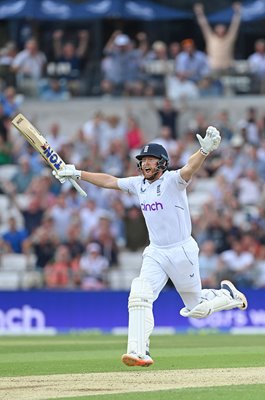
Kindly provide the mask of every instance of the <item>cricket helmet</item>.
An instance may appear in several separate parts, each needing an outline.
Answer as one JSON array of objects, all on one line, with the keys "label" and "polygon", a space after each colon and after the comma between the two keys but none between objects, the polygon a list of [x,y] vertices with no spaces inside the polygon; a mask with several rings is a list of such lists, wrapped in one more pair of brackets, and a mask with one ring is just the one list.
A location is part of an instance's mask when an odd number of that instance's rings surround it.
[{"label": "cricket helmet", "polygon": [[138,165],[141,169],[141,161],[143,157],[150,156],[155,157],[159,159],[158,168],[164,170],[166,170],[168,166],[169,161],[169,157],[167,152],[165,148],[161,145],[156,143],[149,143],[142,148],[140,154],[136,155],[136,159],[140,161]]}]

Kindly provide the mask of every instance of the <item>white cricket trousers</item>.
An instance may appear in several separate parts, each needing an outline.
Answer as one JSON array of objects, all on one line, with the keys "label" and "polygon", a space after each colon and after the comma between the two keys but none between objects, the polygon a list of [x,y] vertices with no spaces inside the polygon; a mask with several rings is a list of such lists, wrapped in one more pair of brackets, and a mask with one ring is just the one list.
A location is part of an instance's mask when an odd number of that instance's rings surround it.
[{"label": "white cricket trousers", "polygon": [[198,260],[199,250],[198,245],[194,239],[191,236],[190,238],[171,247],[161,248],[150,245],[143,251],[143,261],[140,273],[140,277],[148,280],[153,290],[154,296],[154,300],[156,300],[162,290],[170,278],[175,287],[182,299],[185,306],[190,310],[200,303],[201,299],[201,291],[202,289],[199,268],[199,258]]}]

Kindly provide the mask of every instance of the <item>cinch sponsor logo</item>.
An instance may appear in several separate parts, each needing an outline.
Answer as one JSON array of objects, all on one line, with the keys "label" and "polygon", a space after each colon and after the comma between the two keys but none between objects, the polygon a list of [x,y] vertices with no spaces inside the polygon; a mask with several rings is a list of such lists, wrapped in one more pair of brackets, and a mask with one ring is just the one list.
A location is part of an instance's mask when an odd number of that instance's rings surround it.
[{"label": "cinch sponsor logo", "polygon": [[159,202],[155,202],[151,204],[146,203],[148,204],[141,203],[141,209],[144,211],[155,211],[162,210],[163,208],[163,207],[162,203]]},{"label": "cinch sponsor logo", "polygon": [[62,163],[62,161],[59,156],[56,152],[49,147],[51,146],[45,147],[47,146],[42,146],[43,150],[43,156],[52,163],[57,170],[59,170]]},{"label": "cinch sponsor logo", "polygon": [[44,329],[46,325],[45,317],[44,313],[40,310],[36,308],[32,308],[32,307],[28,305],[24,305],[21,309],[19,308],[11,308],[5,311],[0,309],[0,331],[8,331],[13,332],[33,329],[38,331]]}]

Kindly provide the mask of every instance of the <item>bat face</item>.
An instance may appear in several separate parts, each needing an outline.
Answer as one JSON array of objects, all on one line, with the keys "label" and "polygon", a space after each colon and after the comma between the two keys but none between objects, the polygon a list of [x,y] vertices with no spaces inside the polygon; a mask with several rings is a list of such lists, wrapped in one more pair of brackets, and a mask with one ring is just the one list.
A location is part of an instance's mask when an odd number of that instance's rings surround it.
[{"label": "bat face", "polygon": [[26,119],[22,114],[18,114],[12,121],[12,123],[20,132],[25,138],[41,155],[50,166],[55,170],[60,170],[65,164],[58,154],[53,150],[44,137],[31,123],[31,122]]},{"label": "bat face", "polygon": [[[64,162],[58,154],[54,151],[45,138],[31,123],[23,114],[19,113],[18,115],[13,118],[11,122],[19,131],[24,137],[41,155],[45,160],[53,169],[58,171],[65,166]],[[87,195],[85,191],[79,186],[75,180],[70,177],[68,179],[75,188],[80,194],[81,196],[86,197]]]}]

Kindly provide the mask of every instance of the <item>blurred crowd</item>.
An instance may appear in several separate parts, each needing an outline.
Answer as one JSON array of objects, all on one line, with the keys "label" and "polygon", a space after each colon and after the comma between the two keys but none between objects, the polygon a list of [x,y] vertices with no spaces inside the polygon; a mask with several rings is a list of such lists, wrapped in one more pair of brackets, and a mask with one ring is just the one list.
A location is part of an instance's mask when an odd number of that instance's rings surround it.
[{"label": "blurred crowd", "polygon": [[[237,38],[241,19],[241,3],[233,3],[233,17],[228,27],[221,24],[211,27],[206,18],[202,3],[197,3],[194,7],[194,14],[202,33],[205,44],[204,50],[198,50],[195,38],[176,39],[167,44],[158,38],[151,42],[146,32],[138,32],[134,38],[119,30],[115,30],[103,48],[101,60],[93,61],[93,44],[88,30],[82,30],[70,35],[67,30],[54,30],[48,45],[41,47],[38,39],[33,33],[31,29],[27,29],[27,35],[21,35],[20,43],[8,42],[0,49],[0,91],[9,86],[15,87],[20,94],[48,101],[57,100],[66,100],[74,96],[91,95],[120,96],[143,96],[164,95],[173,100],[183,98],[192,99],[204,96],[219,96],[232,91],[244,91],[252,93],[264,93],[265,71],[265,38],[260,38],[253,43],[253,53],[238,67],[234,58],[235,43]],[[240,74],[243,68],[243,77],[240,88],[229,87],[227,77]]]},{"label": "blurred crowd", "polygon": [[[0,170],[1,178],[0,197],[8,199],[8,207],[0,209],[0,241],[1,253],[19,253],[34,257],[36,270],[41,276],[38,287],[82,288],[89,290],[98,290],[109,287],[108,272],[113,268],[120,269],[119,257],[122,251],[141,251],[148,242],[147,232],[137,199],[118,191],[102,189],[85,182],[81,183],[89,196],[82,198],[68,182],[62,185],[55,179],[39,155],[22,137],[14,139],[10,121],[13,112],[2,105],[0,121]],[[206,115],[198,111],[190,122],[181,138],[178,133],[178,117],[182,111],[174,108],[170,99],[164,98],[160,106],[151,105],[160,120],[159,134],[151,141],[163,144],[170,156],[170,170],[183,166],[193,152],[199,148],[195,133],[204,134],[208,125],[214,125],[220,129],[223,139],[219,150],[208,157],[202,169],[189,188],[190,196],[199,184],[206,186],[201,189],[210,196],[192,212],[193,224],[193,234],[201,248],[200,258],[203,286],[215,287],[222,278],[231,278],[239,286],[265,287],[265,114],[259,114],[255,108],[247,109],[244,117],[231,126],[231,113],[227,110],[220,111],[209,121]],[[128,109],[125,119],[115,115],[104,114],[104,110],[98,111],[70,137],[62,135],[59,123],[55,120],[48,129],[47,136],[48,141],[67,163],[75,164],[78,169],[109,173],[119,177],[139,174],[135,156],[147,141],[145,133],[132,109]],[[7,179],[10,166],[14,169],[12,175]]]},{"label": "blurred crowd", "polygon": [[[235,2],[233,18],[229,27],[221,25],[210,27],[201,4],[194,5],[194,11],[205,41],[205,52],[197,49],[195,40],[190,38],[169,43],[158,40],[151,43],[146,33],[140,32],[133,38],[121,31],[114,31],[104,47],[99,69],[99,79],[96,93],[105,96],[146,96],[159,122],[159,134],[151,140],[163,144],[170,156],[170,169],[181,168],[198,146],[195,132],[204,136],[207,125],[214,125],[221,131],[222,143],[219,150],[209,157],[197,177],[188,189],[191,195],[200,179],[209,195],[208,200],[192,211],[193,233],[201,248],[200,259],[203,286],[215,287],[222,278],[231,278],[238,286],[265,287],[265,114],[261,114],[253,107],[245,110],[245,116],[231,126],[231,110],[222,110],[209,120],[207,115],[197,111],[181,136],[178,131],[178,120],[183,110],[175,107],[179,100],[222,95],[224,91],[222,76],[235,73],[234,49],[241,18],[241,5]],[[122,250],[141,251],[148,242],[146,227],[136,199],[119,192],[98,188],[82,181],[82,185],[89,196],[83,199],[68,182],[63,185],[55,180],[39,155],[23,138],[14,140],[14,131],[10,120],[20,109],[25,96],[48,101],[62,101],[86,94],[84,77],[91,48],[89,31],[78,31],[74,41],[69,39],[66,32],[54,30],[50,52],[41,49],[38,41],[30,32],[21,45],[9,41],[0,51],[0,200],[7,200],[7,207],[0,207],[0,255],[13,253],[33,256],[35,269],[41,279],[32,283],[32,287],[63,288],[80,288],[88,290],[100,290],[109,287],[108,272],[113,268],[120,269],[119,256]],[[134,110],[128,109],[124,120],[116,114],[107,115],[102,107],[70,137],[65,137],[56,118],[48,128],[47,140],[67,163],[75,164],[78,169],[107,173],[120,177],[139,174],[135,156],[147,141],[147,137]],[[265,71],[265,39],[261,38],[253,44],[253,52],[246,61],[253,93],[264,94]],[[158,108],[151,100],[157,94],[164,100]]]}]

